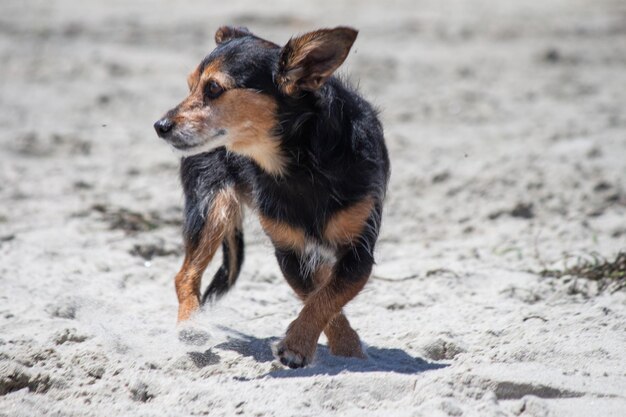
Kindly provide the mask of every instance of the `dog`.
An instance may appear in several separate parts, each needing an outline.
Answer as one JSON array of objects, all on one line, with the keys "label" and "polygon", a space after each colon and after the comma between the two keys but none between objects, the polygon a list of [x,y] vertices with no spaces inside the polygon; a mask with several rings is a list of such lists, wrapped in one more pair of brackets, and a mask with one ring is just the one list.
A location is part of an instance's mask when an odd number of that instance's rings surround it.
[{"label": "dog", "polygon": [[[341,310],[366,284],[374,263],[374,250],[380,228],[383,204],[390,171],[390,164],[378,112],[349,85],[333,75],[349,54],[358,32],[350,27],[317,30],[290,39],[283,47],[252,34],[247,28],[223,26],[215,34],[216,47],[188,77],[189,95],[153,125],[158,135],[182,154],[180,172],[185,198],[183,235],[185,247],[184,262],[174,281],[179,304],[178,322],[185,321],[205,303],[219,298],[235,284],[244,258],[242,208],[245,204],[257,213],[262,227],[271,240],[282,273],[304,305],[298,316],[289,326],[283,339],[272,348],[281,363],[292,368],[304,367],[312,361],[320,334],[325,332],[332,355],[365,358],[358,335]],[[221,244],[223,255],[222,264],[201,298],[201,276]]]}]

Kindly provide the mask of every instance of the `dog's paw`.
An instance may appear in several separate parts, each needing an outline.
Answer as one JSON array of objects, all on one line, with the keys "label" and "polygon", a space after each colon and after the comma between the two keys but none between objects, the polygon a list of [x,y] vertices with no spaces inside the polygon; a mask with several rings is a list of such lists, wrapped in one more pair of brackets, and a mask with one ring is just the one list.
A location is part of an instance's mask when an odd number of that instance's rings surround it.
[{"label": "dog's paw", "polygon": [[272,348],[274,356],[284,365],[294,369],[304,367],[311,363],[315,352],[314,351],[305,353],[301,350],[297,350],[290,346],[289,345],[286,339],[275,344]]},{"label": "dog's paw", "polygon": [[351,357],[365,359],[367,358],[360,341],[358,338],[350,340],[345,341],[341,341],[337,343],[330,345],[331,354],[336,355],[334,356]]},{"label": "dog's paw", "polygon": [[333,355],[347,357],[354,357],[364,359],[366,358],[360,339],[357,333],[350,325],[346,317],[341,312],[327,325],[324,331],[328,339],[330,350]]},{"label": "dog's paw", "polygon": [[347,326],[342,329],[338,332],[326,332],[328,338],[330,350],[332,354],[336,356],[351,357],[365,359],[366,355],[363,351],[362,344],[358,335],[351,327]]}]

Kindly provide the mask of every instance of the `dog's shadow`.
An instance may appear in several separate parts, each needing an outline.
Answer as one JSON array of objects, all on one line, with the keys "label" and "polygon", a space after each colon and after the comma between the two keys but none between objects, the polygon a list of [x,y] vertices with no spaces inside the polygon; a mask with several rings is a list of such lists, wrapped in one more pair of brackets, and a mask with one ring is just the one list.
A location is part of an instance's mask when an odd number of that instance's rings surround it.
[{"label": "dog's shadow", "polygon": [[[370,346],[366,349],[367,359],[339,357],[332,355],[329,351],[328,347],[318,344],[316,358],[310,366],[302,369],[284,369],[274,370],[263,376],[278,378],[303,377],[318,375],[336,375],[342,372],[388,372],[404,374],[414,374],[446,367],[449,365],[440,363],[430,362],[418,357],[413,357],[401,349],[381,348]],[[235,336],[224,342],[215,346],[215,348],[224,351],[233,351],[261,363],[275,361],[270,347],[280,339],[276,338],[258,338],[230,330]]]}]

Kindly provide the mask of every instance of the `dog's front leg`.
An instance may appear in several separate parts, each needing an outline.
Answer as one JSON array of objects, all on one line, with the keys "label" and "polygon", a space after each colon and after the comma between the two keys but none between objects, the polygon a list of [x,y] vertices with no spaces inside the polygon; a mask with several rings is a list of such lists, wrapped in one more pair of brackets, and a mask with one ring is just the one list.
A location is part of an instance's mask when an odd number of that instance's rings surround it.
[{"label": "dog's front leg", "polygon": [[225,188],[215,193],[209,203],[206,216],[202,218],[203,224],[196,234],[186,233],[185,240],[186,252],[183,264],[175,279],[176,291],[179,303],[178,316],[178,322],[189,319],[191,315],[199,309],[200,303],[200,288],[203,273],[222,242],[226,234],[240,223],[240,205],[235,191],[231,188]]}]

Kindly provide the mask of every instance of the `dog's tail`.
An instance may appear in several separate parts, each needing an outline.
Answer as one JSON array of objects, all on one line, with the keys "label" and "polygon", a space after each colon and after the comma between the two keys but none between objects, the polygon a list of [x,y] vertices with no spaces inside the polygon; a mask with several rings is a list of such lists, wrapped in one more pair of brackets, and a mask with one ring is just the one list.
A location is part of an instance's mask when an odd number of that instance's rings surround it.
[{"label": "dog's tail", "polygon": [[238,278],[244,258],[244,245],[243,230],[241,220],[233,227],[227,231],[222,242],[222,251],[223,257],[222,264],[217,271],[202,297],[201,304],[203,305],[217,300],[232,288]]}]

